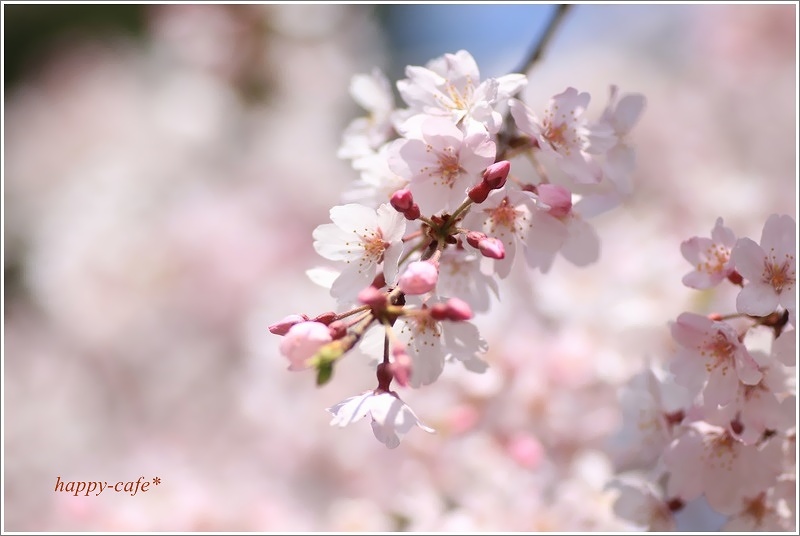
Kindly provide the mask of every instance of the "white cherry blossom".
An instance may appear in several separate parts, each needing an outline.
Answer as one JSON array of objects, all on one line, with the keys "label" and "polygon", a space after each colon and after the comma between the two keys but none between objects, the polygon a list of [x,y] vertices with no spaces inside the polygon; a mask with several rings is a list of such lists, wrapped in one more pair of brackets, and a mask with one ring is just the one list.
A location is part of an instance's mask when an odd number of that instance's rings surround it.
[{"label": "white cherry blossom", "polygon": [[407,66],[406,71],[407,78],[396,83],[401,96],[413,111],[429,115],[447,117],[453,124],[464,123],[476,123],[491,134],[497,133],[502,124],[502,117],[497,108],[527,84],[527,78],[521,74],[508,74],[495,79],[490,78],[481,82],[479,70],[474,58],[465,49],[452,54],[446,54],[429,62],[425,67],[417,66]]},{"label": "white cherry blossom", "polygon": [[737,332],[730,324],[692,313],[682,313],[671,326],[672,336],[681,348],[675,357],[671,367],[676,376],[676,381],[694,393],[702,390],[705,404],[709,407],[728,404],[736,397],[739,382],[749,385],[755,385],[761,380],[762,374],[757,363],[739,339]]},{"label": "white cherry blossom", "polygon": [[467,190],[478,182],[487,166],[494,162],[496,149],[495,144],[485,131],[473,129],[464,132],[444,118],[429,117],[407,133],[407,138],[396,141],[391,147],[388,161],[390,169],[400,177],[410,182],[409,187],[423,214],[428,215],[443,211],[451,211],[458,207],[466,197]]},{"label": "white cherry blossom", "polygon": [[356,203],[333,207],[330,211],[330,216],[333,223],[320,225],[313,231],[314,247],[322,257],[335,261],[343,261],[346,265],[331,286],[331,294],[339,300],[354,299],[361,290],[369,285],[377,274],[379,264],[381,264],[387,282],[393,282],[397,276],[398,262],[403,249],[402,239],[406,226],[406,220],[388,204],[383,204],[375,210]]},{"label": "white cherry blossom", "polygon": [[773,214],[768,219],[763,228],[760,245],[749,238],[739,238],[731,254],[739,273],[748,281],[737,297],[736,303],[737,309],[741,313],[758,316],[765,316],[775,311],[779,305],[787,309],[795,309],[796,227],[794,219],[790,216]]},{"label": "white cherry blossom", "polygon": [[341,158],[354,158],[365,156],[385,143],[389,139],[393,129],[391,120],[394,107],[394,99],[390,83],[381,70],[376,68],[369,74],[357,74],[351,79],[350,88],[350,93],[354,100],[363,108],[369,112],[368,116],[356,118],[348,126],[344,132],[342,144],[337,154]]},{"label": "white cherry blossom", "polygon": [[360,420],[369,415],[374,435],[382,443],[391,449],[396,448],[406,433],[416,426],[429,433],[436,432],[421,422],[412,409],[403,402],[396,393],[376,390],[370,390],[362,394],[348,398],[327,409],[333,416],[329,425],[343,427]]},{"label": "white cherry blossom", "polygon": [[575,88],[569,87],[563,92],[553,97],[544,113],[539,117],[523,102],[513,99],[509,103],[511,114],[519,130],[536,141],[543,155],[554,162],[556,166],[578,183],[598,183],[602,178],[602,170],[588,152],[590,145],[590,131],[583,113],[590,102],[590,95],[584,92],[579,94]]},{"label": "white cherry blossom", "polygon": [[714,287],[731,274],[735,269],[731,257],[731,252],[736,242],[736,237],[732,230],[724,226],[722,218],[718,218],[709,238],[703,237],[693,237],[681,243],[681,252],[684,258],[694,266],[694,270],[686,274],[683,278],[683,284],[691,288],[704,289]]}]

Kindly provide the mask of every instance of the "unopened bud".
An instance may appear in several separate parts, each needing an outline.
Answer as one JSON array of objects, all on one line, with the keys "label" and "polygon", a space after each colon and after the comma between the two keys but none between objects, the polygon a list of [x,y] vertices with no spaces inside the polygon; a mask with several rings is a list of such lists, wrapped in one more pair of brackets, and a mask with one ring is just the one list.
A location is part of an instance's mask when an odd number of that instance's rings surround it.
[{"label": "unopened bud", "polygon": [[338,320],[329,324],[328,327],[330,333],[333,340],[341,339],[347,332],[347,325],[343,320]]},{"label": "unopened bud", "polygon": [[502,241],[493,237],[488,237],[479,242],[478,248],[482,255],[489,258],[498,259],[503,259],[505,255],[504,246]]},{"label": "unopened bud", "polygon": [[468,244],[474,248],[478,249],[481,241],[486,239],[487,235],[484,233],[476,231],[469,231],[466,236]]},{"label": "unopened bud", "polygon": [[415,202],[411,207],[405,211],[403,213],[406,219],[412,221],[417,219],[420,217],[421,213],[419,206]]},{"label": "unopened bud", "polygon": [[374,309],[383,309],[386,305],[386,294],[373,286],[369,286],[358,293],[358,300],[362,303],[369,306]]},{"label": "unopened bud", "polygon": [[721,321],[722,319],[722,315],[719,313],[712,313],[708,315],[708,318],[713,321]]},{"label": "unopened bud", "polygon": [[510,170],[511,165],[509,161],[505,160],[494,163],[487,167],[483,175],[483,182],[488,185],[489,188],[493,190],[502,188],[505,184]]},{"label": "unopened bud", "polygon": [[446,303],[447,309],[448,319],[454,321],[465,321],[470,319],[474,316],[471,307],[463,300],[454,297],[449,299]]},{"label": "unopened bud", "polygon": [[429,312],[430,316],[436,320],[465,321],[473,318],[473,313],[470,305],[458,298],[451,298],[445,303],[437,303],[430,307]]},{"label": "unopened bud", "polygon": [[412,361],[409,355],[407,354],[405,345],[401,343],[397,343],[393,348],[392,353],[394,359],[389,368],[398,384],[403,387],[407,387],[410,377],[412,369]]},{"label": "unopened bud", "polygon": [[410,190],[406,189],[402,189],[394,192],[390,199],[390,204],[399,212],[403,213],[410,209],[414,203],[413,196]]},{"label": "unopened bud", "polygon": [[327,325],[336,320],[337,316],[336,312],[327,312],[319,315],[313,319],[313,322],[318,322]]},{"label": "unopened bud", "polygon": [[485,201],[492,189],[484,180],[482,182],[472,187],[468,192],[468,197],[475,203],[479,204]]},{"label": "unopened bud", "polygon": [[293,325],[303,322],[308,321],[308,315],[300,315],[292,314],[294,315],[289,315],[280,321],[267,327],[271,333],[282,336],[288,332]]},{"label": "unopened bud", "polygon": [[399,279],[399,286],[403,293],[410,295],[420,295],[432,291],[435,287],[438,280],[438,269],[432,262],[424,261],[417,261],[409,264]]},{"label": "unopened bud", "polygon": [[553,216],[559,218],[568,215],[572,208],[571,192],[566,188],[562,186],[553,184],[541,184],[537,186],[537,194],[540,201],[551,208],[547,211]]}]

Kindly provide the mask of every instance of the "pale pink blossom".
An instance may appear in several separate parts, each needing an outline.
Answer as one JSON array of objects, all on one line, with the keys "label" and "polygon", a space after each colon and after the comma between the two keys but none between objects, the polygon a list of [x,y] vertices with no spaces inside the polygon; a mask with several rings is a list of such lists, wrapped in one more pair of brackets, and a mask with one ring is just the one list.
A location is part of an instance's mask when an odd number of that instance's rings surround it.
[{"label": "pale pink blossom", "polygon": [[676,382],[689,388],[692,393],[702,389],[705,404],[709,407],[728,404],[736,397],[739,382],[749,385],[755,385],[761,380],[762,374],[757,363],[739,339],[737,332],[731,325],[725,322],[712,320],[704,316],[688,312],[681,314],[671,326],[672,337],[681,347],[672,364],[672,370],[676,375]]},{"label": "pale pink blossom", "polygon": [[705,421],[728,429],[730,433],[747,445],[754,445],[762,439],[765,431],[770,430],[774,432],[785,433],[795,425],[795,396],[787,396],[793,389],[790,383],[791,376],[786,368],[777,363],[771,363],[770,357],[754,350],[751,354],[761,364],[762,378],[756,385],[747,385],[740,382],[733,400],[725,405],[714,408],[706,414]]},{"label": "pale pink blossom", "polygon": [[464,132],[446,119],[438,117],[428,117],[408,133],[406,138],[395,141],[390,148],[389,167],[398,175],[409,182],[409,187],[423,214],[429,215],[437,212],[455,210],[465,199],[467,190],[479,181],[486,167],[494,162],[496,147],[484,130],[474,129]]},{"label": "pale pink blossom", "polygon": [[486,341],[482,339],[475,325],[465,321],[437,321],[431,314],[431,309],[426,306],[414,313],[400,318],[404,326],[400,334],[408,340],[407,351],[413,362],[410,386],[416,388],[435,382],[443,371],[446,361],[455,360],[462,362],[472,372],[484,372],[488,365],[479,357],[486,352],[488,348]]},{"label": "pale pink blossom", "polygon": [[619,464],[623,469],[652,467],[675,436],[675,429],[684,420],[685,410],[690,406],[692,401],[687,390],[676,384],[671,374],[653,366],[649,366],[636,375],[622,388],[619,399],[623,415],[621,427],[612,439],[612,445],[615,451],[619,451]]},{"label": "pale pink blossom", "polygon": [[600,253],[600,242],[594,228],[573,208],[570,191],[561,185],[543,184],[537,186],[538,209],[531,214],[531,228],[526,241],[525,255],[528,265],[533,268],[539,268],[544,274],[549,271],[558,253],[572,264],[583,267],[598,260]]},{"label": "pale pink blossom", "polygon": [[344,132],[342,144],[337,154],[341,158],[354,158],[365,156],[385,143],[389,138],[393,130],[391,118],[394,106],[394,99],[391,86],[383,72],[376,68],[369,74],[356,74],[350,81],[350,93],[354,100],[364,109],[369,112],[368,116],[354,119],[347,127]]},{"label": "pale pink blossom", "polygon": [[780,362],[787,366],[796,366],[797,362],[797,334],[795,329],[789,329],[791,330],[786,330],[774,341],[772,349],[772,356]]},{"label": "pale pink blossom", "polygon": [[676,523],[668,501],[663,496],[663,492],[651,483],[639,478],[629,476],[614,480],[609,485],[610,489],[616,490],[618,494],[614,502],[613,510],[616,515],[633,523],[641,530],[645,531],[668,532],[675,531]]},{"label": "pale pink blossom", "polygon": [[399,258],[403,249],[402,239],[406,226],[405,218],[386,202],[375,210],[359,204],[350,204],[333,207],[330,211],[330,216],[333,223],[320,225],[313,231],[314,247],[321,256],[330,260],[346,262],[340,274],[332,283],[331,294],[341,301],[355,300],[358,293],[370,284],[376,275],[381,263],[386,282],[393,282],[397,276]]},{"label": "pale pink blossom", "polygon": [[572,87],[553,97],[544,113],[539,117],[521,101],[512,98],[509,104],[512,116],[519,130],[536,141],[543,155],[550,159],[566,174],[579,183],[591,184],[600,182],[603,172],[587,151],[590,145],[590,131],[587,126],[587,122],[583,114],[590,101],[590,94],[580,93]]},{"label": "pale pink blossom", "polygon": [[686,274],[683,278],[683,284],[690,288],[703,289],[714,287],[734,272],[735,267],[731,259],[731,251],[736,242],[736,237],[732,230],[724,226],[722,218],[718,218],[711,232],[711,238],[701,237],[693,237],[681,243],[681,253],[686,260],[694,266],[694,270]]},{"label": "pale pink blossom", "polygon": [[795,521],[788,506],[783,500],[775,487],[757,494],[743,498],[740,504],[740,509],[731,516],[722,528],[723,531],[740,533],[749,532],[790,532],[796,530]]},{"label": "pale pink blossom", "polygon": [[494,260],[494,268],[497,274],[501,279],[507,277],[511,270],[518,245],[523,244],[532,230],[532,213],[537,210],[535,196],[522,190],[493,190],[484,203],[473,207],[464,219],[464,226],[474,230],[479,230],[487,235],[499,239],[504,245],[504,258]]},{"label": "pale pink blossom", "polygon": [[438,279],[438,269],[433,262],[425,261],[416,261],[409,264],[398,280],[398,284],[400,288],[405,294],[414,295],[418,295],[425,294],[432,291],[436,286]]},{"label": "pale pink blossom", "polygon": [[703,494],[711,507],[724,514],[735,513],[746,498],[754,496],[770,487],[781,471],[780,438],[773,438],[760,448],[748,446],[735,438],[726,429],[698,421],[686,426],[683,433],[673,441],[664,454],[664,462],[670,473],[667,485],[669,497],[676,496],[687,502]]},{"label": "pale pink blossom", "polygon": [[360,420],[369,415],[374,435],[382,443],[391,449],[397,447],[403,437],[412,427],[416,426],[429,433],[434,433],[433,429],[422,423],[410,407],[405,404],[395,392],[371,390],[362,394],[348,398],[327,409],[334,416],[329,425],[343,427]]},{"label": "pale pink blossom", "polygon": [[289,370],[294,371],[302,370],[309,367],[307,361],[312,357],[327,343],[333,341],[328,326],[322,323],[309,321],[294,324],[281,340],[279,348],[281,353],[290,360]]},{"label": "pale pink blossom", "polygon": [[741,238],[737,241],[732,253],[732,257],[738,271],[747,281],[744,287],[737,296],[736,305],[740,313],[757,316],[765,316],[775,311],[779,305],[787,309],[794,309],[796,305],[795,298],[795,288],[796,224],[791,216],[773,214],[768,219],[763,228],[760,245],[748,238]]},{"label": "pale pink blossom", "polygon": [[497,298],[499,294],[498,284],[495,278],[481,271],[481,256],[464,248],[451,248],[444,249],[439,260],[439,278],[437,284],[437,294],[444,296],[458,296],[472,306],[474,310],[484,312],[488,310],[490,305],[490,296],[493,295]]},{"label": "pale pink blossom", "polygon": [[591,126],[590,142],[590,152],[602,152],[605,156],[602,166],[604,177],[609,179],[619,193],[626,196],[632,193],[633,185],[631,180],[635,162],[635,152],[627,140],[628,135],[641,116],[646,103],[645,97],[640,94],[625,94],[618,100],[618,87],[611,85],[609,102],[598,122]]},{"label": "pale pink blossom", "polygon": [[481,81],[478,67],[473,57],[464,49],[452,54],[446,54],[429,62],[425,67],[417,66],[406,66],[406,79],[397,81],[397,86],[401,96],[413,111],[429,115],[446,117],[454,124],[464,123],[467,127],[474,122],[493,135],[502,126],[502,117],[497,108],[527,84],[527,78],[522,74],[510,74]]}]

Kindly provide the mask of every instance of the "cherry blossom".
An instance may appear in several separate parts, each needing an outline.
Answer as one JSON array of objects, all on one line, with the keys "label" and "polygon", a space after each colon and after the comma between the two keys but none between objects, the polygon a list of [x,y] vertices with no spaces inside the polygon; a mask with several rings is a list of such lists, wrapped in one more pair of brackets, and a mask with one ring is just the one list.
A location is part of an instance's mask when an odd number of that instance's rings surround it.
[{"label": "cherry blossom", "polygon": [[563,92],[553,97],[548,107],[541,117],[536,116],[530,108],[519,100],[512,99],[509,104],[511,112],[518,129],[536,141],[544,156],[552,158],[561,170],[579,183],[598,183],[602,178],[602,172],[599,166],[591,157],[587,151],[590,145],[590,132],[583,114],[590,101],[590,94],[580,93],[574,88],[570,87]]},{"label": "cherry blossom", "polygon": [[467,189],[477,182],[486,168],[494,162],[496,149],[495,144],[484,130],[471,129],[465,133],[445,118],[426,117],[417,128],[407,134],[407,138],[396,141],[391,148],[388,163],[393,172],[410,182],[409,187],[422,212],[428,214],[456,209],[465,199]]},{"label": "cherry blossom", "polygon": [[697,289],[706,289],[715,286],[734,272],[734,267],[731,257],[731,251],[736,242],[736,237],[732,230],[724,226],[722,218],[718,218],[711,232],[711,238],[699,237],[693,237],[681,243],[681,252],[684,258],[694,266],[694,270],[684,275],[683,282],[686,286]]},{"label": "cherry blossom", "polygon": [[[480,336],[476,326],[464,321],[443,321],[435,319],[430,306],[426,305],[413,314],[402,318],[404,326],[400,333],[408,340],[408,353],[413,362],[410,385],[415,388],[430,384],[436,381],[444,370],[445,362],[449,360],[460,360],[468,369],[477,372],[486,371],[486,364],[479,356],[487,351],[487,344]],[[431,302],[431,306],[443,301]]]},{"label": "cherry blossom", "polygon": [[616,490],[618,494],[613,507],[616,514],[621,517],[632,522],[641,530],[661,532],[670,532],[676,530],[676,523],[669,502],[663,498],[661,491],[653,484],[640,478],[630,476],[617,479],[609,485],[610,489]]},{"label": "cherry blossom", "polygon": [[532,213],[537,210],[536,197],[529,193],[518,190],[507,189],[493,191],[488,197],[486,201],[473,209],[464,219],[464,225],[471,229],[480,230],[489,236],[499,239],[504,244],[504,258],[494,260],[495,271],[500,278],[508,277],[512,267],[518,245],[523,245],[531,232],[537,232],[547,237],[550,229],[540,229],[532,230]]},{"label": "cherry blossom", "polygon": [[314,247],[319,254],[325,258],[336,261],[343,261],[347,264],[332,284],[331,294],[340,299],[354,299],[360,290],[369,285],[377,273],[378,265],[382,263],[383,274],[387,281],[394,281],[397,275],[398,261],[403,249],[402,237],[405,231],[405,219],[388,204],[383,204],[375,210],[356,203],[333,207],[330,211],[330,216],[333,223],[320,225],[313,231]]},{"label": "cherry blossom", "polygon": [[795,309],[795,285],[796,225],[794,219],[787,215],[774,215],[769,217],[763,228],[760,245],[746,237],[738,239],[731,255],[738,271],[748,281],[737,297],[736,304],[737,310],[741,313],[758,316],[765,316],[775,311],[779,305],[789,309]]},{"label": "cherry blossom", "polygon": [[382,443],[391,449],[396,448],[406,433],[416,426],[429,433],[434,433],[433,429],[422,423],[410,407],[405,404],[395,392],[391,392],[376,390],[370,390],[362,394],[348,398],[327,409],[333,416],[329,425],[343,427],[360,420],[369,414],[374,435]]},{"label": "cherry blossom", "polygon": [[[631,195],[633,187],[631,177],[635,163],[635,151],[628,141],[628,135],[641,116],[646,103],[645,97],[640,94],[626,94],[618,100],[618,90],[617,86],[611,86],[610,91],[609,101],[598,122],[592,126],[590,137],[593,152],[603,152],[605,157],[602,167],[604,177],[609,179],[623,196]],[[608,136],[609,130],[614,135]]]},{"label": "cherry blossom", "polygon": [[585,266],[597,260],[600,253],[599,239],[593,227],[577,212],[573,209],[570,190],[560,185],[542,184],[537,187],[537,196],[540,203],[537,210],[531,214],[531,230],[526,241],[525,255],[528,265],[533,268],[539,268],[544,274],[549,271],[558,252],[575,266]]},{"label": "cherry blossom", "polygon": [[[714,320],[692,313],[682,313],[671,326],[672,336],[681,347],[672,364],[672,370],[676,375],[676,381],[694,392],[702,389],[705,403],[712,407],[718,404],[726,404],[733,400],[736,395],[739,382],[749,385],[755,385],[761,380],[762,375],[757,363],[740,341],[737,333],[728,323]],[[703,385],[706,376],[708,381]]]},{"label": "cherry blossom", "polygon": [[412,110],[432,116],[447,116],[454,125],[463,122],[470,124],[476,123],[493,135],[502,126],[502,115],[495,109],[527,84],[527,78],[521,74],[507,74],[496,79],[490,78],[481,82],[478,66],[471,54],[463,49],[453,54],[446,54],[429,62],[425,67],[415,66],[407,66],[406,71],[407,78],[396,83],[401,96]]},{"label": "cherry blossom", "polygon": [[674,440],[664,454],[664,461],[670,472],[667,489],[670,496],[677,496],[686,502],[703,494],[710,505],[719,512],[729,514],[735,512],[746,498],[755,496],[769,488],[780,472],[780,442],[775,437],[760,448],[749,447],[732,436],[727,430],[702,422],[696,422],[686,426],[682,434]]},{"label": "cherry blossom", "polygon": [[381,70],[376,68],[369,74],[357,74],[351,79],[350,88],[350,93],[354,100],[363,108],[369,112],[368,116],[354,119],[344,131],[343,142],[337,155],[341,158],[354,158],[367,155],[372,150],[376,149],[386,142],[391,134],[393,129],[391,118],[394,106],[394,101],[391,87],[388,80]]},{"label": "cherry blossom", "polygon": [[439,277],[437,285],[437,293],[443,296],[459,296],[473,307],[475,311],[486,312],[489,308],[491,295],[499,298],[499,290],[497,282],[492,276],[481,271],[481,262],[482,256],[465,248],[449,248],[443,251],[439,261]]}]

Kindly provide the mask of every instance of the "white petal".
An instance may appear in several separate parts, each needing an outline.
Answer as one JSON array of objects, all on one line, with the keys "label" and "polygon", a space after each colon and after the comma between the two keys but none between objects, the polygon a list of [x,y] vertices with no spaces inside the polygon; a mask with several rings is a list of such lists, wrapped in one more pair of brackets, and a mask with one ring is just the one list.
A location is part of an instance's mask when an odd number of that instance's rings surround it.
[{"label": "white petal", "polygon": [[371,231],[377,227],[377,217],[375,211],[369,207],[358,204],[348,204],[346,205],[336,206],[330,209],[330,218],[332,222],[345,231],[355,231],[362,232],[366,229]]},{"label": "white petal", "polygon": [[370,398],[374,396],[372,390],[360,395],[351,397],[338,403],[327,410],[334,416],[329,425],[342,427],[362,419],[370,411]]},{"label": "white petal", "polygon": [[731,256],[737,270],[742,276],[750,281],[760,281],[762,276],[765,265],[765,255],[763,249],[751,239],[746,237],[738,239],[732,251]]},{"label": "white petal", "polygon": [[645,97],[640,94],[626,94],[619,102],[616,107],[615,114],[615,126],[619,134],[623,134],[628,133],[639,119],[646,103]]},{"label": "white petal", "polygon": [[585,266],[594,262],[599,258],[600,252],[600,241],[592,225],[582,219],[574,218],[569,225],[569,235],[561,250],[561,254],[568,260],[577,266]]},{"label": "white petal", "polygon": [[770,285],[757,281],[748,283],[739,293],[736,300],[737,311],[740,313],[757,316],[767,316],[776,310],[780,299],[774,289]]}]

